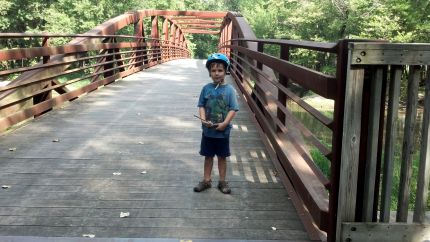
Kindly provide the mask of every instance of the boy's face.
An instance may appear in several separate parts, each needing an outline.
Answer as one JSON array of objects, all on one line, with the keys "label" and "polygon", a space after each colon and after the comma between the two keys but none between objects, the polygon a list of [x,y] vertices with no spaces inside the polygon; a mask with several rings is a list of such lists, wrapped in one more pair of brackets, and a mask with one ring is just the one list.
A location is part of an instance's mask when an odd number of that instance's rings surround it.
[{"label": "boy's face", "polygon": [[224,80],[226,73],[224,67],[224,65],[220,63],[213,63],[210,67],[210,76],[212,79],[214,83],[222,83]]}]

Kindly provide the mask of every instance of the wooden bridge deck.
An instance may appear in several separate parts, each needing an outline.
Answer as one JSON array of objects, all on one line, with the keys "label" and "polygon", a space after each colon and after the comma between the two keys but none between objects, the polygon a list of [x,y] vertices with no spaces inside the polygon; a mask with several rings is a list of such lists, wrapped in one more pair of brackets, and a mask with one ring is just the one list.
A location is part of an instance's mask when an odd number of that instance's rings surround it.
[{"label": "wooden bridge deck", "polygon": [[[254,125],[240,100],[241,109],[234,121],[234,129],[232,133],[232,154],[228,164],[228,178],[234,193],[225,196],[214,188],[202,193],[193,193],[192,188],[202,178],[203,160],[198,153],[201,134],[200,122],[192,116],[197,113],[196,105],[200,89],[209,79],[201,60],[178,60],[163,64],[128,77],[81,98],[60,109],[54,111],[0,138],[0,184],[11,187],[0,190],[0,236],[81,237],[85,234],[93,234],[97,238],[159,238],[310,241],[308,236],[282,184],[274,174],[272,165]],[[120,212],[130,212],[129,218],[120,218]],[[213,180],[217,181],[217,168]]]}]

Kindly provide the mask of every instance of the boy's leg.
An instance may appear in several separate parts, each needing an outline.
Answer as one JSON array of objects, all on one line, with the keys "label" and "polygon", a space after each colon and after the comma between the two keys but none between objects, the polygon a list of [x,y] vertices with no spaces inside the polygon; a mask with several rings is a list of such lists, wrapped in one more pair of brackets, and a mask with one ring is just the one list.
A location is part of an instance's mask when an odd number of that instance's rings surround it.
[{"label": "boy's leg", "polygon": [[204,181],[209,182],[211,180],[211,176],[213,165],[213,157],[205,156],[204,169]]},{"label": "boy's leg", "polygon": [[199,182],[199,183],[194,189],[195,192],[201,192],[211,187],[211,176],[213,164],[213,157],[207,156],[205,156],[204,169],[204,177],[203,181]]},{"label": "boy's leg", "polygon": [[218,157],[218,164],[219,176],[219,180],[221,181],[225,181],[226,173],[227,170],[227,166],[226,157]]},{"label": "boy's leg", "polygon": [[226,194],[230,194],[231,192],[231,190],[226,181],[225,182],[227,168],[227,164],[226,157],[218,157],[218,161],[219,179],[218,188],[222,193]]}]

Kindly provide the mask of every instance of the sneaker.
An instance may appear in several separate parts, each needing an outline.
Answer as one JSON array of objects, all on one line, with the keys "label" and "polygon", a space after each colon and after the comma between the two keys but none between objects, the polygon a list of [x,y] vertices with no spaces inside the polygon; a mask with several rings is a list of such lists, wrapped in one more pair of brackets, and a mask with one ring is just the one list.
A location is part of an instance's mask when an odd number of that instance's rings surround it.
[{"label": "sneaker", "polygon": [[230,187],[229,187],[227,182],[223,181],[219,181],[218,185],[218,189],[223,193],[226,194],[230,194],[231,192],[231,191]]},{"label": "sneaker", "polygon": [[211,188],[211,181],[201,181],[201,183],[200,181],[196,187],[194,187],[194,192],[201,192],[209,188]]}]

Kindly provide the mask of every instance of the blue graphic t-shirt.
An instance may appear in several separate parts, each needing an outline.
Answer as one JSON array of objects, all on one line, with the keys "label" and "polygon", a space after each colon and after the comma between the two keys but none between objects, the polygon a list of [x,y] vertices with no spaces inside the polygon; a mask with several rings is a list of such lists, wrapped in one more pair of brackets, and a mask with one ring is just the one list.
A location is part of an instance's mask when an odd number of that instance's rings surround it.
[{"label": "blue graphic t-shirt", "polygon": [[[225,119],[229,111],[233,110],[238,111],[239,109],[235,90],[232,86],[228,84],[220,85],[216,89],[216,84],[210,83],[203,87],[200,96],[197,107],[205,107],[206,120],[210,121],[213,123],[222,123]],[[232,126],[233,125],[229,124],[224,131],[218,131],[214,128],[209,128],[203,125],[202,126],[203,130],[203,134],[207,137],[218,138],[224,138],[229,137],[230,131]]]}]

